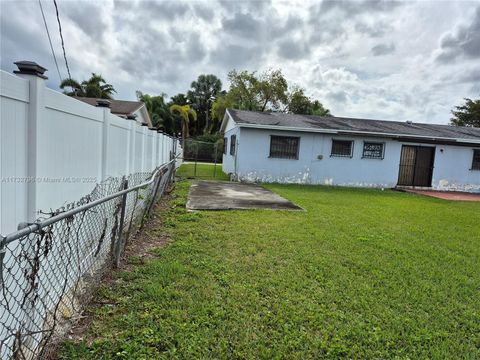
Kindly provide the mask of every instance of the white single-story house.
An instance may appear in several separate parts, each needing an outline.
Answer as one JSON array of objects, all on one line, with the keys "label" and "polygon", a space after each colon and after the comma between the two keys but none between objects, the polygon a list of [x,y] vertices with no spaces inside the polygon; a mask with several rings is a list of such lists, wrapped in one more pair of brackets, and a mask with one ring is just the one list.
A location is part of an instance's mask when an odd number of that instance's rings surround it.
[{"label": "white single-story house", "polygon": [[267,113],[227,109],[221,127],[224,137],[223,171],[236,180],[247,182],[269,182],[388,188],[399,187],[422,187],[437,190],[448,190],[480,192],[480,129],[475,128],[421,123],[300,115],[273,112]]}]

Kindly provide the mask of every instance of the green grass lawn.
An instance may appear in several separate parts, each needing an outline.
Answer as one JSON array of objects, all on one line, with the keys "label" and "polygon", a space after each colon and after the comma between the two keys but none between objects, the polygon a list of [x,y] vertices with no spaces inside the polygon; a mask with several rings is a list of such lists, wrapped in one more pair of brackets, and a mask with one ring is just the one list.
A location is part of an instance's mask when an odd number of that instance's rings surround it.
[{"label": "green grass lawn", "polygon": [[217,180],[228,181],[229,179],[227,174],[223,173],[221,164],[216,164],[216,170],[214,173],[215,166],[214,164],[206,163],[197,163],[196,168],[194,163],[188,163],[186,164],[182,164],[176,172],[176,177],[192,179],[195,178],[209,180]]},{"label": "green grass lawn", "polygon": [[189,183],[179,182],[170,207],[164,212],[165,226],[149,235],[168,233],[174,242],[155,251],[158,257],[137,266],[130,272],[117,273],[115,284],[102,289],[100,296],[107,304],[94,310],[94,320],[83,341],[64,343],[62,350],[63,359],[245,358],[252,359],[290,358],[425,359],[480,359],[480,203],[454,202],[388,191],[293,185],[268,185],[268,187],[303,207],[305,212],[257,210],[249,211],[224,211],[189,213],[184,209]]}]

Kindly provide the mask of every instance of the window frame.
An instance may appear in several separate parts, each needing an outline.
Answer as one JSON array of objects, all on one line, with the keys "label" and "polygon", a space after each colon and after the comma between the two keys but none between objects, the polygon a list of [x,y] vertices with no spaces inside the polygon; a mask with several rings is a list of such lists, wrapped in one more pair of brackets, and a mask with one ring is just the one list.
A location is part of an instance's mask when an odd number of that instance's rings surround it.
[{"label": "window frame", "polygon": [[[379,160],[383,160],[385,156],[385,148],[386,144],[385,142],[373,141],[365,141],[364,139],[363,144],[362,155],[362,159],[368,159]],[[365,156],[365,145],[367,144],[371,144],[382,145],[382,152],[380,157],[377,157]]]},{"label": "window frame", "polygon": [[223,152],[224,155],[227,155],[228,149],[228,137],[224,137]]},{"label": "window frame", "polygon": [[[355,141],[350,139],[338,139],[332,138],[331,147],[330,157],[349,158],[353,158],[354,152],[354,147]],[[334,143],[337,142],[349,142],[351,145],[350,151],[350,155],[343,155],[335,154],[333,153]]]},{"label": "window frame", "polygon": [[[295,136],[275,135],[270,135],[270,141],[269,154],[268,158],[276,159],[293,160],[298,160],[299,158],[300,141],[301,137],[299,136]],[[294,157],[288,156],[282,156],[272,155],[272,143],[274,138],[284,138],[293,139],[297,141],[296,146],[296,152]]]},{"label": "window frame", "polygon": [[230,136],[230,154],[231,156],[235,156],[236,150],[236,134],[234,134]]},{"label": "window frame", "polygon": [[472,160],[471,169],[469,170],[476,171],[480,171],[480,148],[475,148],[473,149]]}]

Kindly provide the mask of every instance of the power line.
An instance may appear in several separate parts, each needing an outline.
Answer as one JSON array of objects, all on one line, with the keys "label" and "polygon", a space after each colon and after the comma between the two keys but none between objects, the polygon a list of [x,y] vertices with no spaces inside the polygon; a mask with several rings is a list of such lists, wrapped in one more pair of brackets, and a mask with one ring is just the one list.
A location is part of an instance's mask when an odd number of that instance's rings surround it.
[{"label": "power line", "polygon": [[41,2],[41,0],[38,0],[38,1],[41,11],[46,31],[50,45],[51,50],[56,67],[59,77],[60,81],[64,80],[63,79],[60,73],[60,72],[56,56],[52,43],[46,20]]},{"label": "power line", "polygon": [[59,14],[58,8],[56,0],[53,0],[55,6],[56,12],[57,21],[59,26],[59,30],[63,52],[65,62],[69,79],[71,80],[71,76],[69,67],[66,54],[63,37],[61,24]]}]

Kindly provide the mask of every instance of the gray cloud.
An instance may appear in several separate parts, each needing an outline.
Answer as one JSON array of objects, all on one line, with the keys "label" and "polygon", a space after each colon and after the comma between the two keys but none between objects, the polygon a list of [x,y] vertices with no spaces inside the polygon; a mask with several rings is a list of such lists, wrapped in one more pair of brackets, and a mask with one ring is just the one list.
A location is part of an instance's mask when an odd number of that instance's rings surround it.
[{"label": "gray cloud", "polygon": [[295,60],[304,58],[308,55],[309,51],[308,45],[300,41],[293,39],[286,39],[279,42],[278,47],[278,53],[281,57],[286,59]]},{"label": "gray cloud", "polygon": [[480,6],[475,10],[473,19],[471,23],[472,24],[459,26],[456,30],[448,33],[443,36],[440,41],[440,52],[437,56],[436,61],[443,63],[451,62],[458,58],[463,56],[467,58],[480,58]]},{"label": "gray cloud", "polygon": [[331,92],[327,94],[327,97],[335,102],[339,103],[343,103],[347,102],[348,98],[347,97],[347,93],[344,91],[340,91],[336,92]]},{"label": "gray cloud", "polygon": [[222,24],[222,29],[227,32],[241,37],[248,38],[258,36],[259,33],[262,32],[262,26],[260,22],[248,14],[237,13],[231,18],[227,18],[223,19]]},{"label": "gray cloud", "polygon": [[[185,17],[192,14],[190,4],[187,2],[166,0],[160,1],[140,1],[133,3],[128,0],[121,0],[116,2],[116,6],[122,10],[127,12],[128,15],[132,15],[132,11],[139,12],[142,16],[146,16],[151,19],[174,20]],[[146,25],[143,21],[141,25]]]},{"label": "gray cloud", "polygon": [[480,68],[473,70],[461,78],[462,81],[466,82],[470,82],[479,84],[480,82]]},{"label": "gray cloud", "polygon": [[384,36],[388,31],[391,31],[391,26],[381,21],[378,22],[373,25],[366,23],[362,21],[360,21],[355,24],[355,31],[369,36],[373,38],[376,38]]},{"label": "gray cloud", "polygon": [[262,49],[256,46],[251,47],[247,46],[239,45],[224,45],[217,48],[211,55],[211,60],[217,64],[223,65],[230,69],[251,68],[256,66],[261,60],[263,56],[263,52]]},{"label": "gray cloud", "polygon": [[381,56],[391,54],[395,52],[395,46],[393,43],[387,44],[385,44],[381,43],[383,44],[378,44],[372,47],[371,50],[372,54],[375,56]]},{"label": "gray cloud", "polygon": [[266,10],[271,8],[271,0],[263,0],[243,1],[221,0],[217,2],[221,5],[221,7],[225,9],[227,13],[254,13],[252,14],[264,13]]},{"label": "gray cloud", "polygon": [[204,4],[201,3],[197,3],[193,5],[194,12],[197,16],[205,21],[210,21],[214,18],[214,14],[208,6]]},{"label": "gray cloud", "polygon": [[318,4],[312,5],[309,9],[309,24],[312,30],[309,41],[313,44],[342,43],[356,34],[360,34],[378,38],[383,36],[391,28],[382,20],[382,16],[387,16],[403,4],[397,1],[369,0],[359,1],[337,0],[325,0]]},{"label": "gray cloud", "polygon": [[403,3],[399,1],[373,0],[354,1],[346,0],[323,0],[320,6],[320,11],[324,13],[337,10],[345,13],[351,15],[358,15],[362,13],[369,12],[377,12],[392,11]]},{"label": "gray cloud", "polygon": [[[450,108],[462,97],[478,97],[480,78],[479,68],[474,62],[479,56],[479,9],[466,2],[436,4],[432,3],[404,3],[385,1],[326,1],[310,4],[262,1],[210,1],[206,2],[141,0],[125,1],[105,0],[101,2],[87,1],[64,1],[58,2],[69,63],[74,79],[83,80],[93,72],[100,73],[117,88],[119,99],[133,99],[137,89],[152,94],[166,93],[170,95],[187,91],[192,80],[202,73],[213,73],[220,77],[227,88],[226,75],[232,68],[263,71],[268,68],[281,68],[290,82],[306,88],[307,94],[325,103],[335,115],[400,119],[404,117],[418,121],[448,121]],[[37,2],[2,1],[0,14],[1,38],[0,58],[2,70],[12,72],[15,60],[33,60],[48,68],[49,86],[57,90],[59,83]],[[51,1],[42,0],[62,74],[66,75],[53,5]],[[434,52],[440,60],[432,63],[431,59]],[[382,56],[394,51],[396,56]],[[448,68],[440,63],[450,61]],[[465,20],[465,13],[473,16]]]},{"label": "gray cloud", "polygon": [[65,7],[65,14],[82,30],[84,34],[92,38],[93,41],[97,41],[101,40],[106,29],[107,25],[104,16],[98,6],[92,2],[72,2],[69,6]]}]

